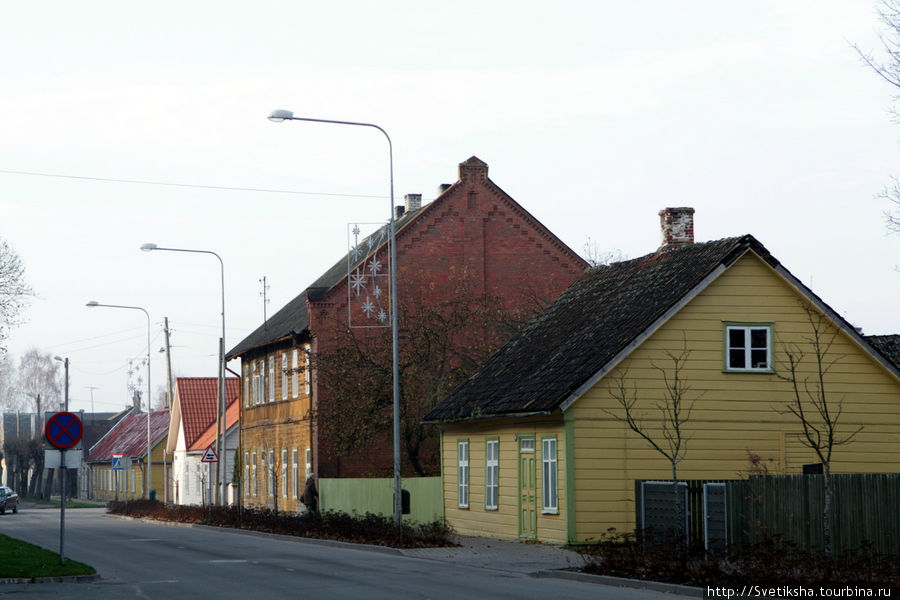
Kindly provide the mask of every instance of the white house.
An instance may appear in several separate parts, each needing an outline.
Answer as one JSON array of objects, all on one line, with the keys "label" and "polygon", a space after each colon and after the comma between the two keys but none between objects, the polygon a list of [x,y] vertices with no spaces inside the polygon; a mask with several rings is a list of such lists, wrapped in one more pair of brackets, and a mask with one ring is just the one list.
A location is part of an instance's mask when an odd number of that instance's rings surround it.
[{"label": "white house", "polygon": [[[202,461],[203,457],[209,447],[215,446],[217,425],[216,418],[217,378],[213,377],[176,378],[175,393],[171,410],[170,433],[167,450],[172,459],[172,496],[176,504],[205,504],[209,502],[211,485],[215,483],[217,463]],[[235,378],[226,378],[226,429],[224,451],[220,451],[218,457],[224,464],[223,476],[226,483],[232,480],[234,452],[238,446],[239,394],[239,380]]]}]

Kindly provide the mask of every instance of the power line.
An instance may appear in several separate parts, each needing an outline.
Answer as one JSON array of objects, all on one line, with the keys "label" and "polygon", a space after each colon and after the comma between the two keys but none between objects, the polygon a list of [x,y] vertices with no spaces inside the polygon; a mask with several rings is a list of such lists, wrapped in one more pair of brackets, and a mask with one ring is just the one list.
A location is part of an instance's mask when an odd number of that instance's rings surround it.
[{"label": "power line", "polygon": [[388,196],[374,195],[315,192],[262,188],[251,188],[209,185],[177,183],[158,181],[122,179],[86,176],[82,176],[0,169],[0,173],[6,174],[21,175],[40,177],[57,178],[114,183],[121,183],[203,189],[270,193],[319,196],[386,199]]}]

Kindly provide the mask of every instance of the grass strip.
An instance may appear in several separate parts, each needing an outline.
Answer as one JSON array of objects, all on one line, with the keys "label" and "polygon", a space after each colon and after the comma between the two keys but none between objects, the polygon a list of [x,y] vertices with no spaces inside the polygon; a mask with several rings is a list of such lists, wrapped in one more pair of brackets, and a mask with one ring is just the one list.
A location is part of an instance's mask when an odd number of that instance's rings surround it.
[{"label": "grass strip", "polygon": [[90,566],[67,558],[64,565],[60,565],[59,554],[32,544],[0,534],[0,555],[3,559],[0,563],[0,578],[29,578],[86,575],[96,574],[96,570]]}]

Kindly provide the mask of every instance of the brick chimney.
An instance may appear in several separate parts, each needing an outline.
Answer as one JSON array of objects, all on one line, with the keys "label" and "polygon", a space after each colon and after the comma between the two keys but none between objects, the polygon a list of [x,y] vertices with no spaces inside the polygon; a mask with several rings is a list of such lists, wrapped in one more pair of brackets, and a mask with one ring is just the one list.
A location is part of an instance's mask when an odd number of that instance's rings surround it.
[{"label": "brick chimney", "polygon": [[694,243],[694,228],[693,219],[694,209],[690,207],[663,208],[659,213],[662,237],[662,243],[661,248]]},{"label": "brick chimney", "polygon": [[468,159],[459,165],[459,180],[463,182],[470,182],[483,181],[488,178],[488,165],[473,155]]},{"label": "brick chimney", "polygon": [[406,194],[404,197],[405,203],[404,205],[405,209],[405,213],[409,213],[416,210],[420,209],[422,205],[422,194]]}]

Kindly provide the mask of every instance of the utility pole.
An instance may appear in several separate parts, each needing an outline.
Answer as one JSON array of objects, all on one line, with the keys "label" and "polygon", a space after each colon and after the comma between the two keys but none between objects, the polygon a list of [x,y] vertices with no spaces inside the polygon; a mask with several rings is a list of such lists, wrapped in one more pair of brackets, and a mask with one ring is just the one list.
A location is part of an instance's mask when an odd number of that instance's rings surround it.
[{"label": "utility pole", "polygon": [[165,355],[166,353],[167,375],[167,397],[166,408],[171,410],[174,397],[173,384],[171,367],[170,340],[170,332],[168,324],[168,318],[164,316]]},{"label": "utility pole", "polygon": [[270,286],[267,283],[267,279],[264,275],[259,281],[262,285],[262,290],[259,294],[263,299],[264,326],[265,329],[267,326],[267,305],[270,301],[267,296],[267,292]]}]

